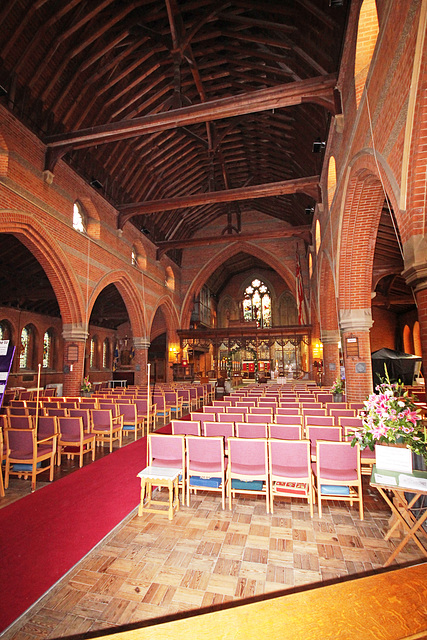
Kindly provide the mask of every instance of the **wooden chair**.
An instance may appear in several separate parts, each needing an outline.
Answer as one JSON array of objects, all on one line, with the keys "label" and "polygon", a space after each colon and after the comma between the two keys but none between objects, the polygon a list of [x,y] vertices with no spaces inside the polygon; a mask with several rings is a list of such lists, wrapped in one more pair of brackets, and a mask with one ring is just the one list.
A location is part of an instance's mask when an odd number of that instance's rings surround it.
[{"label": "wooden chair", "polygon": [[144,430],[146,422],[146,418],[142,417],[138,417],[136,404],[126,404],[118,403],[118,409],[119,413],[123,418],[123,431],[134,432],[134,439],[137,440],[138,436],[138,431],[141,431],[141,438],[144,434]]},{"label": "wooden chair", "polygon": [[184,504],[185,498],[186,481],[185,468],[185,435],[175,435],[155,433],[148,433],[148,466],[180,470],[179,485],[181,488],[181,503]]},{"label": "wooden chair", "polygon": [[96,442],[101,443],[108,442],[109,444],[110,452],[112,452],[113,446],[113,441],[118,440],[120,448],[122,445],[123,416],[113,417],[111,410],[106,410],[97,409],[91,410],[92,426],[92,431],[96,436]]},{"label": "wooden chair", "polygon": [[186,438],[186,475],[187,497],[187,506],[190,506],[190,491],[191,487],[211,491],[220,492],[222,497],[222,508],[225,509],[226,482],[225,473],[225,465],[224,442],[223,437],[206,437],[188,435]]},{"label": "wooden chair", "polygon": [[[8,488],[10,475],[15,475],[26,479],[31,476],[31,490],[34,491],[36,487],[36,481],[37,475],[49,469],[49,480],[53,481],[55,459],[57,448],[56,435],[38,440],[37,433],[35,428],[18,428],[8,427],[5,432],[6,447],[5,488]],[[42,467],[41,463],[46,460],[50,461],[47,467]]]},{"label": "wooden chair", "polygon": [[350,442],[333,442],[318,440],[317,449],[316,477],[319,517],[322,518],[322,501],[329,500],[341,500],[349,502],[351,507],[355,501],[359,505],[359,514],[360,520],[364,520],[362,482],[361,477],[360,454],[358,445],[352,447]]},{"label": "wooden chair", "polygon": [[88,433],[84,431],[83,420],[79,415],[72,417],[58,417],[59,430],[58,451],[58,459],[61,460],[61,455],[66,454],[68,459],[74,459],[75,454],[79,456],[79,467],[83,467],[83,457],[85,453],[92,452],[92,461],[95,461],[95,441],[96,437],[94,433]]},{"label": "wooden chair", "polygon": [[265,496],[266,500],[266,510],[269,514],[270,506],[269,489],[268,466],[267,439],[260,439],[238,438],[232,437],[228,439],[228,450],[229,456],[227,470],[227,492],[229,499],[229,508],[232,509],[232,497],[237,493],[243,493],[247,495],[255,495],[260,494]]},{"label": "wooden chair", "polygon": [[310,507],[310,514],[313,519],[314,489],[313,474],[311,466],[310,443],[308,440],[283,440],[272,439],[268,440],[271,513],[274,513],[274,497],[287,497],[302,498],[307,500]]}]

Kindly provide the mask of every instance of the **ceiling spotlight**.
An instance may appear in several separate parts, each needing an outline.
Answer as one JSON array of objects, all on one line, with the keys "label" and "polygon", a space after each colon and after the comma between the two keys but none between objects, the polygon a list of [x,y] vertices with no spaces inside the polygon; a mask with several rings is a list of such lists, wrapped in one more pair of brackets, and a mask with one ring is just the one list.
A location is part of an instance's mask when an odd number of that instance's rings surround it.
[{"label": "ceiling spotlight", "polygon": [[90,183],[90,187],[91,186],[97,189],[102,189],[103,187],[102,183],[98,180],[97,179],[93,179]]},{"label": "ceiling spotlight", "polygon": [[148,228],[144,227],[142,227],[140,231],[146,235],[150,235],[150,230]]},{"label": "ceiling spotlight", "polygon": [[314,207],[309,207],[305,209],[305,213],[306,215],[310,215],[314,214]]},{"label": "ceiling spotlight", "polygon": [[329,0],[329,6],[332,7],[338,7],[343,6],[344,2],[344,0]]},{"label": "ceiling spotlight", "polygon": [[326,146],[326,142],[323,142],[319,139],[321,138],[317,138],[315,142],[313,144],[312,152],[315,153],[319,153],[323,150],[324,150]]}]

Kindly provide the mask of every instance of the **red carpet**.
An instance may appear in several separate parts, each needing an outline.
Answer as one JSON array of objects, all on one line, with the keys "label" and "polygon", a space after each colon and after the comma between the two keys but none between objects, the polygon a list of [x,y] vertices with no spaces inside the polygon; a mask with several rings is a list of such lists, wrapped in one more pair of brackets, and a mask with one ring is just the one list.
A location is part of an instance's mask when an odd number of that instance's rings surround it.
[{"label": "red carpet", "polygon": [[135,475],[146,466],[146,437],[136,441],[70,474],[0,510],[0,633],[24,612],[99,542],[138,505],[140,484]]}]

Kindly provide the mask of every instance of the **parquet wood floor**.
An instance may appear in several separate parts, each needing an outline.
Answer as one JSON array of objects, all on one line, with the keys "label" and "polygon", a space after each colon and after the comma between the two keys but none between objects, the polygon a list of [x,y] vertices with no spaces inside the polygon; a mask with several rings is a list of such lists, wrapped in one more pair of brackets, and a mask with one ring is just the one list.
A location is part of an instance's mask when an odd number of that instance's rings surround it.
[{"label": "parquet wood floor", "polygon": [[[265,514],[265,499],[260,497],[235,499],[232,511],[221,510],[220,495],[201,492],[192,496],[190,507],[182,506],[172,522],[164,514],[148,514],[138,517],[136,511],[100,544],[2,636],[2,640],[36,640],[91,633],[106,629],[117,630],[122,625],[133,624],[190,610],[198,610],[304,585],[370,572],[382,567],[398,540],[386,542],[384,536],[390,513],[380,495],[365,484],[365,521],[359,521],[357,508],[338,502],[329,503],[321,520],[317,514],[311,520],[308,506],[301,501],[284,499],[276,503],[274,515]],[[422,561],[420,550],[412,543],[398,557],[399,564]]]}]

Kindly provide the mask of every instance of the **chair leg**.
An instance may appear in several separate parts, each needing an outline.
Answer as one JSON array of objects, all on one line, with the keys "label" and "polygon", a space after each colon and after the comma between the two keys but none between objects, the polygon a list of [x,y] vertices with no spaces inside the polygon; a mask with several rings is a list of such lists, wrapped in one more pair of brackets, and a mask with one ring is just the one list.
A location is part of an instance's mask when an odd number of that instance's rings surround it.
[{"label": "chair leg", "polygon": [[[1,497],[5,497],[5,492],[3,478],[3,473],[1,467],[0,469],[0,495]],[[0,463],[1,465],[1,461],[0,459]]]}]

